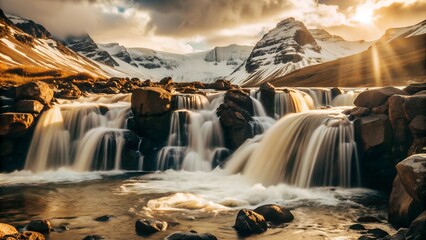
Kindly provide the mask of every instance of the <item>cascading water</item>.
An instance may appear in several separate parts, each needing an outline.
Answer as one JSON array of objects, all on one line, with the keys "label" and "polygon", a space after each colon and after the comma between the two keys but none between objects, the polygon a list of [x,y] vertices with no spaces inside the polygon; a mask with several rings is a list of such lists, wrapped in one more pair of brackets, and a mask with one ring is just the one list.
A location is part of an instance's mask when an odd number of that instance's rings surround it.
[{"label": "cascading water", "polygon": [[315,104],[311,97],[307,94],[301,91],[293,89],[286,89],[283,91],[277,91],[275,94],[275,117],[277,120],[288,113],[304,112],[310,110],[315,109]]},{"label": "cascading water", "polygon": [[352,106],[354,105],[354,101],[358,95],[360,93],[356,93],[353,91],[348,91],[344,93],[336,96],[333,100],[332,102],[332,106]]},{"label": "cascading water", "polygon": [[319,110],[287,115],[281,119],[263,135],[247,142],[234,153],[232,157],[227,163],[225,169],[232,174],[240,172],[252,181],[270,185],[284,182],[302,187],[330,185],[346,186],[357,185],[359,180],[359,171],[352,123],[338,110]]},{"label": "cascading water", "polygon": [[318,108],[322,106],[327,106],[331,105],[332,101],[332,94],[330,89],[328,88],[298,88],[299,90],[304,92],[310,95],[313,100],[315,107]]},{"label": "cascading water", "polygon": [[[129,109],[129,95],[118,94],[112,97],[94,96],[77,100],[72,102],[65,100],[56,105],[49,110],[42,114],[36,127],[26,161],[25,169],[38,172],[57,169],[61,167],[66,167],[77,171],[106,170],[119,169],[121,161],[121,154],[124,143],[124,135]],[[91,101],[96,101],[96,103],[91,103]]]},{"label": "cascading water", "polygon": [[[224,146],[223,134],[219,120],[216,114],[216,110],[223,101],[223,93],[207,96],[197,95],[197,97],[186,97],[186,95],[178,95],[177,98],[185,99],[181,105],[182,109],[176,110],[172,114],[168,145],[160,150],[158,157],[157,168],[160,170],[165,170],[170,168],[191,171],[209,171],[225,156],[229,155],[229,151]],[[200,106],[195,108],[192,106]],[[202,106],[205,108],[200,108]]]},{"label": "cascading water", "polygon": [[253,109],[253,118],[254,122],[251,122],[253,135],[256,135],[261,134],[264,132],[273,125],[276,121],[276,120],[268,116],[267,115],[265,110],[263,106],[260,101],[252,96],[251,97]]}]

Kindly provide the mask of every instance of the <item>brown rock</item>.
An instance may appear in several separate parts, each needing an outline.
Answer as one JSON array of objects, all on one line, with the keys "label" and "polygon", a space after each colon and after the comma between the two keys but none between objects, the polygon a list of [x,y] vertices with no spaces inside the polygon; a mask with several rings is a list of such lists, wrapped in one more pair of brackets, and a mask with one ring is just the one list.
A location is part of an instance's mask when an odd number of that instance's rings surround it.
[{"label": "brown rock", "polygon": [[389,107],[389,117],[391,121],[392,122],[397,119],[406,119],[405,114],[405,112],[403,106],[404,103],[409,96],[399,95],[393,95],[388,99]]},{"label": "brown rock", "polygon": [[44,106],[43,104],[36,100],[20,100],[15,104],[15,108],[17,112],[30,113],[39,113],[43,110]]},{"label": "brown rock", "polygon": [[34,231],[44,233],[49,233],[52,229],[52,228],[51,224],[49,220],[33,220],[27,225],[27,229],[30,231]]},{"label": "brown rock", "polygon": [[410,121],[416,117],[418,115],[426,115],[426,95],[416,95],[408,98],[406,100],[403,104],[403,106],[405,113],[406,118]]},{"label": "brown rock", "polygon": [[422,91],[426,90],[426,83],[415,83],[411,84],[404,88],[403,90],[409,94],[412,95],[421,91]]},{"label": "brown rock", "polygon": [[171,103],[172,95],[164,89],[156,87],[143,87],[145,88],[136,89],[132,94],[131,101],[131,105],[133,113],[137,116],[143,116],[141,115],[147,116],[165,113],[165,112],[169,111],[171,107]]},{"label": "brown rock", "polygon": [[12,113],[8,112],[10,113],[4,113],[0,114],[0,135],[4,135],[21,133],[30,128],[34,122],[34,118],[32,114],[24,113]]},{"label": "brown rock", "polygon": [[37,100],[43,104],[48,104],[52,101],[54,94],[53,90],[50,88],[48,84],[40,81],[35,81],[37,82],[31,82],[18,86],[16,90],[16,95],[18,99],[24,99]]},{"label": "brown rock", "polygon": [[166,77],[162,79],[158,82],[160,83],[158,84],[165,85],[173,83],[173,79],[170,77]]},{"label": "brown rock", "polygon": [[355,124],[356,130],[360,135],[364,146],[364,150],[383,144],[389,143],[392,137],[392,132],[389,120],[386,115],[380,114],[378,115],[371,115],[364,117],[359,118]]},{"label": "brown rock", "polygon": [[354,108],[353,108],[350,114],[353,116],[358,117],[366,116],[370,114],[370,109],[365,107],[356,107]]},{"label": "brown rock", "polygon": [[404,187],[398,175],[394,181],[392,190],[389,201],[389,206],[388,219],[389,223],[393,224],[400,227],[408,227],[413,220],[423,211],[424,207],[420,203],[416,201],[406,192]]},{"label": "brown rock", "polygon": [[399,89],[394,87],[382,87],[384,88],[379,88],[365,91],[360,93],[354,101],[355,106],[362,107],[372,108],[375,107],[382,105],[387,101],[389,97],[396,94],[403,95],[407,95],[407,93],[402,90]]},{"label": "brown rock", "polygon": [[396,168],[401,181],[405,189],[410,196],[414,199],[419,202],[426,202],[426,154],[417,154],[408,157],[396,165]]},{"label": "brown rock", "polygon": [[256,209],[253,211],[261,215],[265,218],[266,221],[270,222],[275,225],[279,225],[285,223],[287,223],[293,221],[294,217],[292,213],[287,209],[282,206],[281,206],[274,204],[266,204],[268,205],[263,205],[256,208]]},{"label": "brown rock", "polygon": [[243,209],[238,212],[235,223],[234,227],[238,232],[241,235],[245,236],[253,234],[257,234],[265,232],[267,229],[267,224],[263,216],[253,211],[249,210],[245,210]]},{"label": "brown rock", "polygon": [[6,235],[9,235],[18,234],[18,232],[15,227],[12,226],[8,224],[2,223],[0,223],[0,238],[1,238]]},{"label": "brown rock", "polygon": [[425,137],[426,135],[426,116],[424,115],[418,115],[410,122],[409,127],[413,135],[419,137]]},{"label": "brown rock", "polygon": [[385,104],[372,108],[371,111],[372,112],[375,114],[388,114],[389,106],[388,100]]},{"label": "brown rock", "polygon": [[425,211],[417,217],[411,224],[406,235],[406,239],[409,240],[422,240],[426,239],[426,211]]}]

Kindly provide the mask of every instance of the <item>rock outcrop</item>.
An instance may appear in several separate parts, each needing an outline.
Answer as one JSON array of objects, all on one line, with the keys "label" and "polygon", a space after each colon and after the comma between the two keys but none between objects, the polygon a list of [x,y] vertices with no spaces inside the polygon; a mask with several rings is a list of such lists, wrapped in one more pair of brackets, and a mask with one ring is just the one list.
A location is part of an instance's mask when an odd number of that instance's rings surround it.
[{"label": "rock outcrop", "polygon": [[244,210],[244,209],[239,211],[236,218],[234,227],[235,229],[240,235],[245,236],[262,233],[266,231],[267,229],[267,224],[264,217],[261,215],[253,211],[249,210]]}]

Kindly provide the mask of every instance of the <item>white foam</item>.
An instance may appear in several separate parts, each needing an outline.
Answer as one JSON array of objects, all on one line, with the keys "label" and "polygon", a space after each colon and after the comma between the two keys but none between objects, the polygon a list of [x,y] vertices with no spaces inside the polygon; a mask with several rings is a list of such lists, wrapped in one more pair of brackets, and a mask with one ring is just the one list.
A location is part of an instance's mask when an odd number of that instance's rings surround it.
[{"label": "white foam", "polygon": [[7,174],[0,174],[0,186],[32,185],[44,184],[49,183],[65,183],[69,182],[73,183],[94,180],[101,179],[106,176],[110,176],[123,174],[123,171],[109,171],[87,172],[78,172],[70,170],[66,168],[61,168],[55,171],[51,171],[41,172],[36,174],[30,171],[25,170],[12,172]]},{"label": "white foam", "polygon": [[268,187],[258,184],[250,184],[240,175],[228,175],[222,170],[216,169],[211,172],[191,172],[170,170],[163,172],[159,172],[143,176],[139,178],[129,180],[121,186],[118,194],[138,194],[145,195],[155,193],[166,194],[165,197],[150,200],[147,205],[147,209],[152,210],[184,210],[217,211],[228,210],[234,208],[254,208],[259,205],[271,203],[278,203],[287,206],[295,206],[309,202],[313,204],[317,204],[331,206],[335,206],[341,203],[350,204],[356,204],[349,199],[355,196],[364,196],[373,193],[373,191],[359,188],[350,189],[340,188],[314,188],[308,189],[295,187],[284,184],[280,184]]}]

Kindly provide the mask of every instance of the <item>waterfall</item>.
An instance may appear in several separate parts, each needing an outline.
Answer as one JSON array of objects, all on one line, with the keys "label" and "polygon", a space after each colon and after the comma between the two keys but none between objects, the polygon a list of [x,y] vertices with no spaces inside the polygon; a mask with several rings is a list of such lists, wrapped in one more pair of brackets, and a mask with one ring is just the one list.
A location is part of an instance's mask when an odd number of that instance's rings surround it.
[{"label": "waterfall", "polygon": [[246,142],[243,146],[238,149],[227,163],[225,169],[232,174],[240,172],[250,180],[256,182],[260,182],[266,185],[271,185],[283,182],[302,187],[332,185],[345,186],[358,185],[360,178],[352,123],[346,119],[345,115],[336,110],[317,110],[301,113],[289,114],[282,118],[263,135]]},{"label": "waterfall", "polygon": [[[168,145],[159,151],[157,159],[157,168],[160,170],[165,170],[170,168],[191,171],[210,171],[216,165],[218,165],[219,158],[229,155],[229,151],[224,146],[223,134],[219,120],[216,114],[216,110],[223,101],[223,93],[204,97],[205,96],[186,98],[186,108],[177,110],[172,113],[169,136],[168,141]],[[196,101],[200,101],[204,103],[204,109],[190,108],[197,105]],[[209,101],[206,103],[206,99]]]},{"label": "waterfall", "polygon": [[358,95],[360,93],[356,93],[353,91],[347,91],[347,92],[336,96],[333,100],[332,102],[332,106],[352,106],[354,105],[354,101]]},{"label": "waterfall", "polygon": [[275,93],[275,117],[277,120],[288,113],[294,113],[307,111],[316,108],[313,99],[307,94],[301,91],[293,89],[285,89],[284,91],[280,91]]},{"label": "waterfall", "polygon": [[331,105],[332,101],[332,94],[330,89],[328,88],[297,88],[300,90],[310,95],[314,102],[316,108],[318,108],[322,106],[327,106]]},{"label": "waterfall", "polygon": [[253,107],[253,119],[254,121],[250,123],[252,128],[253,135],[256,135],[261,134],[264,132],[273,125],[276,121],[276,120],[268,116],[267,115],[265,110],[263,106],[259,100],[251,96],[252,103]]},{"label": "waterfall", "polygon": [[[26,160],[25,169],[37,172],[57,169],[61,167],[67,167],[77,171],[104,170],[111,170],[120,168],[122,149],[124,145],[124,139],[123,135],[126,127],[126,121],[129,111],[129,95],[118,94],[110,97],[102,96],[92,96],[73,101],[65,100],[61,100],[59,104],[54,106],[50,109],[42,114],[36,127]],[[96,103],[89,102],[96,101]]]},{"label": "waterfall", "polygon": [[181,94],[179,95],[175,95],[177,102],[177,109],[178,109],[199,110],[204,109],[209,106],[209,100],[205,96],[198,94]]}]

